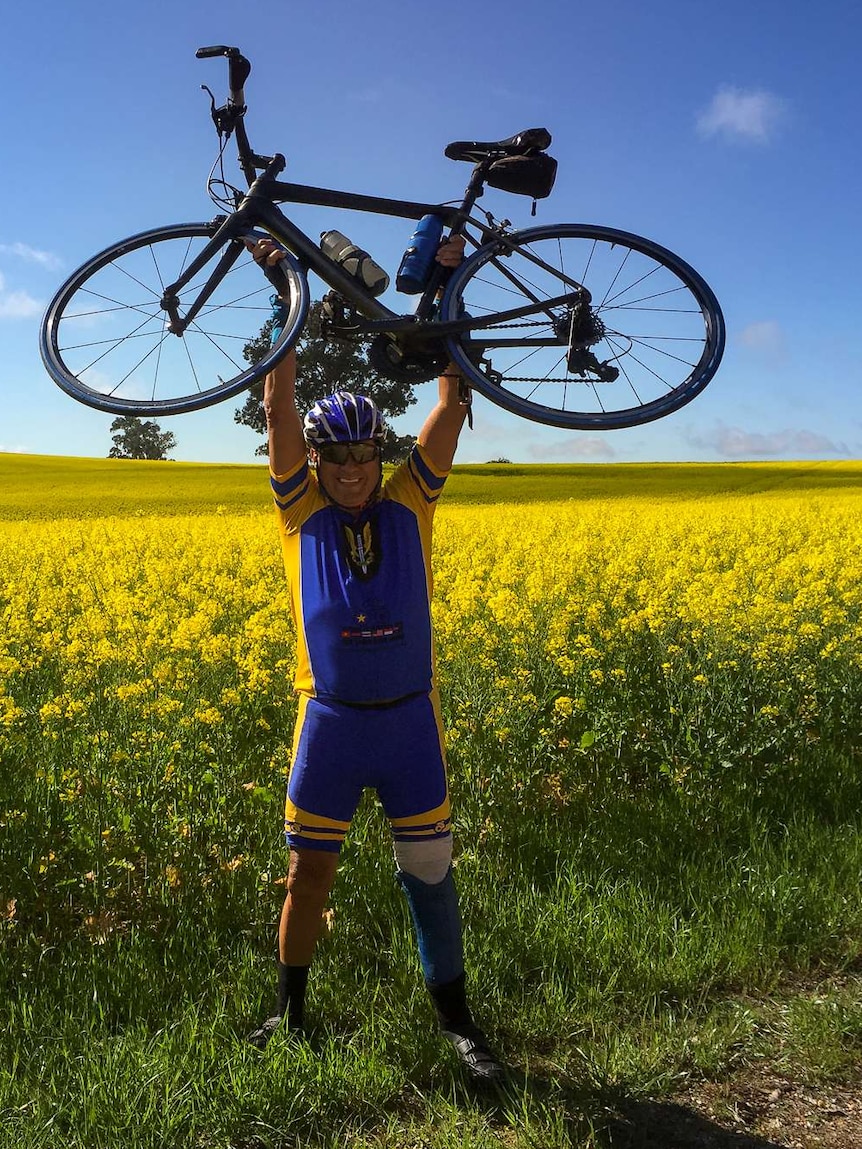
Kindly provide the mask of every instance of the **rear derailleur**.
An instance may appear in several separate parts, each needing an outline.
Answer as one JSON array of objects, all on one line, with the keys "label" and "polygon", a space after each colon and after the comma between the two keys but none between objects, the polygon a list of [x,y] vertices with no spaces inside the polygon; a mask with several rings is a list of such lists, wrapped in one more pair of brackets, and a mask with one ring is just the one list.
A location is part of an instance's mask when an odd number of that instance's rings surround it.
[{"label": "rear derailleur", "polygon": [[556,338],[568,345],[567,362],[568,370],[581,378],[592,378],[597,381],[607,383],[613,382],[619,377],[619,369],[609,361],[601,362],[589,348],[600,342],[606,335],[606,326],[590,306],[591,298],[586,289],[582,289],[581,298],[562,315],[557,318],[554,325]]}]

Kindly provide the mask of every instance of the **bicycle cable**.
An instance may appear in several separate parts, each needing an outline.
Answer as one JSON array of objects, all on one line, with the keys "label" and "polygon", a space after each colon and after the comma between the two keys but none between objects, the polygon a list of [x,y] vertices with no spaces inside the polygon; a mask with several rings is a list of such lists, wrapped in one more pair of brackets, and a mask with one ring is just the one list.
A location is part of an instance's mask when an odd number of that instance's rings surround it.
[{"label": "bicycle cable", "polygon": [[[218,154],[213,164],[206,183],[207,193],[216,206],[232,211],[236,209],[237,204],[242,197],[240,190],[226,180],[224,166],[224,155],[228,141],[228,137],[220,132],[219,134],[220,146]],[[214,190],[218,187],[224,188],[231,198],[226,198],[225,194],[219,194]],[[221,178],[215,178],[216,167]]]}]

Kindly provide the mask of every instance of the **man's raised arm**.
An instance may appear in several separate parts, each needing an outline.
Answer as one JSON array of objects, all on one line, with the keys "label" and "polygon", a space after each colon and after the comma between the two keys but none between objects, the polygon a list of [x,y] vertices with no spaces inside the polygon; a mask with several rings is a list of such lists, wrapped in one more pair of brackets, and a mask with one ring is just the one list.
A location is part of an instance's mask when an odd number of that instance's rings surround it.
[{"label": "man's raised arm", "polygon": [[460,387],[460,375],[451,363],[438,381],[438,402],[427,417],[418,437],[418,442],[427,452],[436,469],[447,472],[452,465],[460,434],[468,409],[462,398]]},{"label": "man's raised arm", "polygon": [[[438,380],[438,401],[427,418],[418,436],[418,442],[427,452],[434,466],[440,470],[448,470],[452,465],[460,434],[468,409],[460,373],[451,362]],[[450,269],[457,267],[464,258],[465,240],[463,235],[448,237],[441,244],[436,256],[437,262]]]},{"label": "man's raised arm", "polygon": [[292,348],[267,376],[265,381],[263,403],[266,419],[270,468],[274,475],[283,475],[294,470],[307,454],[302,425],[295,403],[296,352]]},{"label": "man's raised arm", "polygon": [[[295,469],[306,456],[306,448],[301,420],[295,404],[296,356],[293,347],[265,378],[263,404],[266,419],[270,468],[274,475],[283,475]],[[269,237],[263,237],[253,244],[249,241],[247,245],[257,264],[273,266],[283,257],[282,249]]]}]

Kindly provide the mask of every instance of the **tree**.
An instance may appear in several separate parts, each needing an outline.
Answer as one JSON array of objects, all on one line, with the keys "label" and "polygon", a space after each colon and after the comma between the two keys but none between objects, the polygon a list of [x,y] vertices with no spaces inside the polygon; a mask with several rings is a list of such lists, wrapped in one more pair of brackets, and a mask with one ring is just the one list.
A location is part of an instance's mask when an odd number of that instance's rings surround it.
[{"label": "tree", "polygon": [[[325,338],[321,331],[321,301],[312,303],[304,330],[297,344],[297,375],[296,398],[298,409],[302,412],[310,408],[317,399],[336,390],[344,390],[363,394],[373,399],[385,416],[394,417],[403,414],[416,400],[412,386],[386,378],[376,372],[367,360],[366,345],[356,342]],[[266,426],[262,403],[263,382],[259,382],[250,389],[243,407],[235,411],[234,420],[265,436]],[[383,459],[388,462],[399,462],[406,457],[416,440],[413,435],[399,436],[389,426],[383,448]],[[261,360],[270,346],[272,319],[268,319],[257,337],[245,345],[242,353],[251,364]],[[255,454],[266,454],[266,443],[256,446]]]},{"label": "tree", "polygon": [[172,432],[161,432],[159,425],[151,421],[142,421],[133,415],[115,418],[111,425],[113,446],[109,452],[108,458],[159,460],[165,460],[167,456],[166,452],[176,447],[176,438]]}]

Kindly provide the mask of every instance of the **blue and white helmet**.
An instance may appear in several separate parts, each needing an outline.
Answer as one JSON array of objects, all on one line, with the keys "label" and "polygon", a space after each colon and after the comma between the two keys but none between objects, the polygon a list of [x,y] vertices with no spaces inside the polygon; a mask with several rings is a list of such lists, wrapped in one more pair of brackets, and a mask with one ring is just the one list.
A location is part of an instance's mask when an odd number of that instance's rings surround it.
[{"label": "blue and white helmet", "polygon": [[386,425],[376,404],[366,396],[340,391],[316,401],[305,417],[303,427],[305,440],[311,447],[329,443],[346,443],[362,441],[382,442],[386,434]]}]

